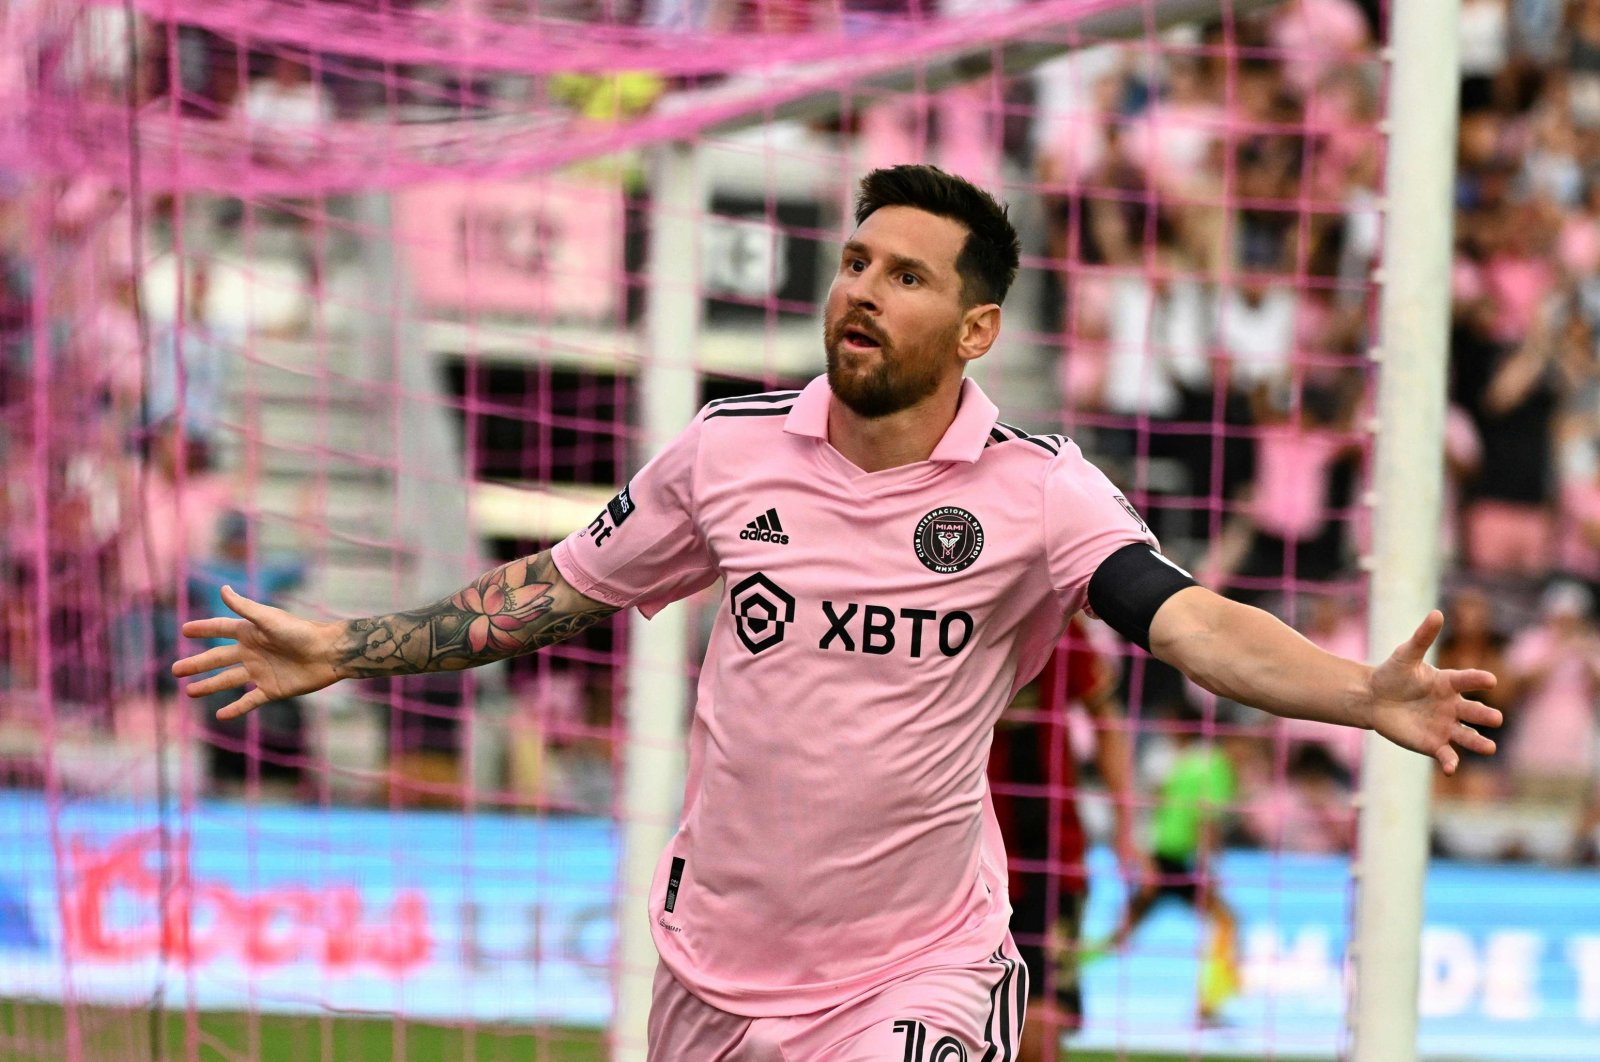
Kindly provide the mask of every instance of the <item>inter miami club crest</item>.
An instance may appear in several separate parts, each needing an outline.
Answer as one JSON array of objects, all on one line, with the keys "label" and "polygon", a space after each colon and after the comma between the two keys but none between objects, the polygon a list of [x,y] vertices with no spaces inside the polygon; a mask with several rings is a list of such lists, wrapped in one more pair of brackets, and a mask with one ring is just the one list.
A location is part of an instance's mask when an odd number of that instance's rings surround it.
[{"label": "inter miami club crest", "polygon": [[947,506],[930,511],[918,522],[914,536],[914,546],[917,557],[925,567],[937,573],[948,574],[965,570],[975,562],[984,547],[984,532],[975,516],[962,508]]}]

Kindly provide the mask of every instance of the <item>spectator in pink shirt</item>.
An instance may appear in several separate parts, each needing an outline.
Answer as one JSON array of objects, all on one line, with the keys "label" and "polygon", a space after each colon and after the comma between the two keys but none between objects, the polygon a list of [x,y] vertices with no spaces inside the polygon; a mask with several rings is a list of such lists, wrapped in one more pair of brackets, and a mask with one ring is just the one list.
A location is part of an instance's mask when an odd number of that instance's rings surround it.
[{"label": "spectator in pink shirt", "polygon": [[1543,323],[1519,347],[1508,347],[1494,339],[1489,305],[1484,299],[1457,303],[1451,355],[1453,399],[1472,415],[1482,442],[1483,459],[1464,513],[1466,552],[1471,568],[1481,573],[1541,576],[1549,570],[1552,546],[1552,425],[1561,400],[1562,382],[1556,362],[1557,345],[1549,327]]},{"label": "spectator in pink shirt", "polygon": [[180,436],[174,423],[155,430],[150,469],[142,476],[136,466],[130,468],[125,497],[124,527],[119,536],[120,600],[128,604],[129,610],[118,622],[119,640],[118,688],[126,693],[148,692],[153,682],[156,692],[171,692],[176,685],[159,661],[176,647],[177,602],[184,587],[183,572],[189,565],[210,556],[223,514],[235,504],[232,483],[211,470],[205,446]]},{"label": "spectator in pink shirt", "polygon": [[1565,213],[1558,239],[1558,259],[1563,269],[1573,278],[1588,279],[1600,272],[1600,172],[1591,171],[1585,180],[1581,202],[1577,209]]},{"label": "spectator in pink shirt", "polygon": [[1353,440],[1341,427],[1344,417],[1333,394],[1311,390],[1296,415],[1274,409],[1263,394],[1257,396],[1258,425],[1255,430],[1255,477],[1243,498],[1243,516],[1232,520],[1207,569],[1211,579],[1233,585],[1232,595],[1254,601],[1263,589],[1285,579],[1314,582],[1331,580],[1344,565],[1345,524],[1333,514],[1347,504],[1351,477],[1341,473],[1341,464],[1355,453]]},{"label": "spectator in pink shirt", "polygon": [[1574,439],[1564,447],[1557,556],[1560,569],[1593,585],[1600,582],[1600,459],[1594,439]]},{"label": "spectator in pink shirt", "polygon": [[93,291],[94,304],[83,308],[83,323],[73,336],[69,350],[75,377],[107,397],[119,426],[131,430],[137,423],[143,388],[144,365],[142,340],[137,312],[138,293],[135,278],[130,274],[112,276],[105,284],[105,290]]},{"label": "spectator in pink shirt", "polygon": [[1494,248],[1484,266],[1484,282],[1496,308],[1494,329],[1497,338],[1504,342],[1520,342],[1533,330],[1538,313],[1552,292],[1557,278],[1549,256],[1550,233],[1546,215],[1529,205],[1503,214]]},{"label": "spectator in pink shirt", "polygon": [[1167,95],[1155,101],[1130,125],[1127,133],[1130,154],[1159,189],[1180,193],[1192,190],[1212,147],[1224,136],[1228,117],[1218,98],[1221,82],[1207,75],[1205,64],[1195,57],[1174,57],[1169,63]]},{"label": "spectator in pink shirt", "polygon": [[1255,841],[1273,850],[1324,854],[1347,852],[1353,847],[1356,831],[1356,814],[1351,802],[1351,776],[1343,765],[1321,744],[1302,744],[1291,751],[1284,773],[1259,780],[1261,786],[1241,803],[1244,828]]},{"label": "spectator in pink shirt", "polygon": [[[1046,195],[1066,195],[1076,193],[1107,156],[1107,132],[1116,121],[1124,82],[1122,73],[1120,69],[1093,75],[1087,85],[1074,85],[1074,97],[1068,108],[1054,119],[1049,130],[1041,134],[1037,165],[1039,180]],[[1083,72],[1074,69],[1073,76],[1084,77]]]},{"label": "spectator in pink shirt", "polygon": [[[1326,593],[1311,596],[1308,612],[1302,617],[1295,617],[1307,638],[1325,651],[1354,658],[1365,657],[1367,641],[1364,616],[1349,595]],[[1313,721],[1285,719],[1279,724],[1293,749],[1312,744],[1332,758],[1347,784],[1357,770],[1361,761],[1363,736],[1360,732]]]},{"label": "spectator in pink shirt", "polygon": [[1373,170],[1380,155],[1382,138],[1376,131],[1381,112],[1375,87],[1363,72],[1354,68],[1342,68],[1329,74],[1317,91],[1305,101],[1305,125],[1308,137],[1314,139],[1306,192],[1315,200],[1343,198],[1351,176],[1358,176],[1365,184],[1375,184]]},{"label": "spectator in pink shirt", "polygon": [[1270,31],[1272,46],[1295,58],[1284,65],[1286,79],[1305,95],[1312,93],[1325,76],[1340,63],[1361,60],[1369,43],[1368,25],[1360,7],[1348,0],[1299,0],[1274,10]]},{"label": "spectator in pink shirt", "polygon": [[1600,692],[1600,631],[1594,626],[1592,593],[1576,582],[1552,583],[1541,599],[1542,622],[1518,635],[1508,654],[1509,674],[1524,688],[1518,706],[1510,712],[1509,764],[1523,789],[1535,796],[1574,798],[1587,790],[1595,765],[1596,697]]}]

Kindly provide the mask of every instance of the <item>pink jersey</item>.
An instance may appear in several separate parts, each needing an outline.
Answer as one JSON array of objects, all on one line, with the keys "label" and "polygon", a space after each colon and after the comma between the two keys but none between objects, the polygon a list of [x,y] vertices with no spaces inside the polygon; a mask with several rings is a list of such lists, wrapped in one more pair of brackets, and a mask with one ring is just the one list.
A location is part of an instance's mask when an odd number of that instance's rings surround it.
[{"label": "pink jersey", "polygon": [[714,401],[587,526],[555,547],[554,562],[573,587],[599,601],[652,613],[722,577],[726,582],[697,691],[682,823],[658,867],[649,913],[661,958],[679,981],[717,1009],[752,1017],[798,1015],[836,1006],[913,971],[980,958],[999,947],[1007,934],[1006,862],[988,793],[986,769],[993,725],[1012,696],[1040,670],[1102,559],[1127,544],[1155,540],[1113,485],[1065,437],[1029,435],[996,422],[997,408],[970,379],[964,383],[957,415],[928,461],[868,474],[852,465],[826,441],[830,391],[824,376],[800,391]]}]

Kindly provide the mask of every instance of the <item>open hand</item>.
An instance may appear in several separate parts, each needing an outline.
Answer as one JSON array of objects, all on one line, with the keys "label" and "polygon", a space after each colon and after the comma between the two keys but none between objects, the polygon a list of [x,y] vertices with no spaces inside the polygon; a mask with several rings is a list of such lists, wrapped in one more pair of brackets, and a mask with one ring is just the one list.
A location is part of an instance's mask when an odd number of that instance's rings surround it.
[{"label": "open hand", "polygon": [[186,692],[192,699],[253,684],[248,692],[216,713],[219,719],[234,719],[268,702],[313,692],[337,681],[341,677],[333,667],[331,649],[341,624],[306,621],[279,609],[245,598],[226,586],[221,589],[224,602],[239,618],[219,617],[186,621],[181,630],[186,638],[230,638],[234,644],[219,646],[174,662],[171,672],[177,677],[187,677],[222,668],[220,673],[189,684]]},{"label": "open hand", "polygon": [[1424,657],[1443,626],[1443,613],[1432,610],[1413,635],[1373,672],[1370,679],[1371,721],[1375,730],[1394,743],[1437,760],[1447,775],[1453,774],[1461,761],[1456,747],[1489,756],[1496,751],[1496,743],[1476,730],[1474,726],[1501,726],[1502,712],[1461,695],[1466,692],[1493,688],[1497,678],[1486,670],[1441,670],[1426,663]]}]

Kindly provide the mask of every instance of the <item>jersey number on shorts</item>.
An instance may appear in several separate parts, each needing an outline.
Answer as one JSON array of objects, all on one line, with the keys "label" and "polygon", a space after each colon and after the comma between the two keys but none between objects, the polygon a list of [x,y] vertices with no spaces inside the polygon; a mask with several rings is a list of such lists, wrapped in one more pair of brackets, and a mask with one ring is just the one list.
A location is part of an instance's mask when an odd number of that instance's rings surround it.
[{"label": "jersey number on shorts", "polygon": [[943,1036],[932,1045],[931,1053],[927,1053],[926,1046],[927,1028],[921,1021],[901,1020],[894,1023],[893,1030],[904,1034],[906,1039],[902,1062],[969,1062],[966,1048],[953,1037]]}]

